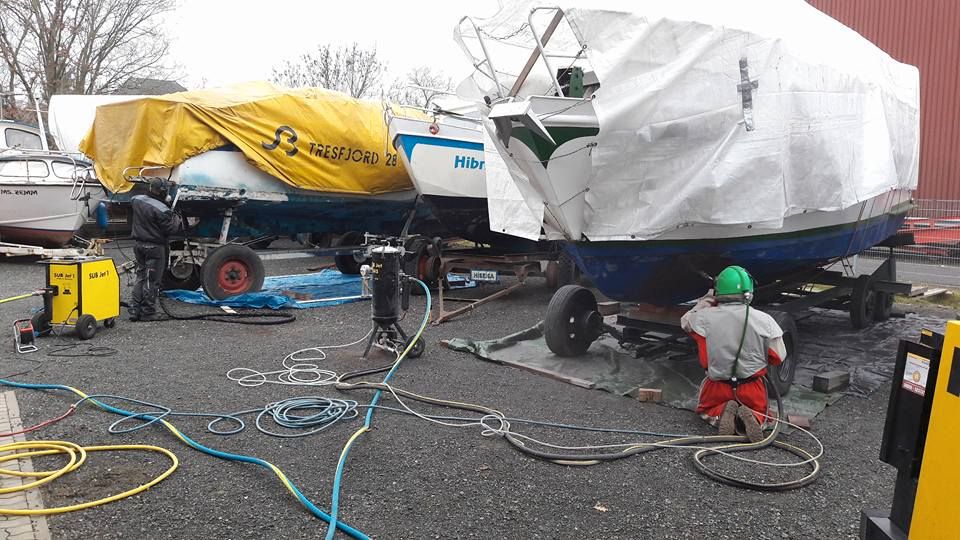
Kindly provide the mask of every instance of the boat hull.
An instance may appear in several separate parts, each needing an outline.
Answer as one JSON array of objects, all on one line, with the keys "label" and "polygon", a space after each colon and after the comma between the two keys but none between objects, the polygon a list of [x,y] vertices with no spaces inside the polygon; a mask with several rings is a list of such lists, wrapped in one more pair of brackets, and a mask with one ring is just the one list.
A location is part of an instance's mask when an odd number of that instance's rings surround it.
[{"label": "boat hull", "polygon": [[88,212],[86,203],[82,200],[71,200],[72,183],[39,182],[35,183],[0,182],[0,242],[27,244],[53,248],[61,247],[68,243],[84,223]]},{"label": "boat hull", "polygon": [[525,253],[548,249],[548,243],[529,240],[503,233],[491,231],[486,188],[484,149],[480,130],[439,124],[437,135],[429,131],[430,121],[401,118],[392,118],[390,126],[390,134],[412,182],[445,230],[454,236],[493,247],[500,251],[515,253]]},{"label": "boat hull", "polygon": [[[426,234],[438,233],[436,223],[425,204],[418,204],[415,189],[379,195],[360,195],[314,191],[295,188],[251,166],[238,151],[223,149],[207,152],[191,158],[174,169],[172,177],[177,210],[186,216],[199,218],[199,222],[191,231],[191,236],[213,238],[220,236],[224,214],[229,210],[232,214],[228,236],[234,237],[285,236],[306,233],[361,231],[376,234],[400,234],[411,210],[418,209],[412,230]],[[124,205],[139,190],[115,195],[113,200]]]},{"label": "boat hull", "polygon": [[845,223],[815,228],[742,237],[722,238],[571,243],[565,248],[572,254],[581,270],[592,280],[600,291],[611,299],[628,302],[640,302],[658,305],[673,305],[702,296],[713,284],[704,274],[714,276],[727,265],[735,264],[745,267],[761,286],[819,267],[837,258],[858,253],[885,240],[896,233],[906,216],[906,208],[901,211],[881,214],[856,223]]}]

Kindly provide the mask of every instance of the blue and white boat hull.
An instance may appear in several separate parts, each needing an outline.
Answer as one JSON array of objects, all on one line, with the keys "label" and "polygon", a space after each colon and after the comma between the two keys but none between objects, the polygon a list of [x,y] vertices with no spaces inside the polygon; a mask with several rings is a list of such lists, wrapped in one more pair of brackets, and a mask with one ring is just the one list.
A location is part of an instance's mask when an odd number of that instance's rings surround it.
[{"label": "blue and white boat hull", "polygon": [[545,249],[545,244],[498,232],[491,231],[486,188],[484,148],[479,124],[475,121],[444,116],[437,122],[421,119],[392,117],[389,124],[390,137],[414,185],[441,224],[451,234],[474,242],[493,246],[500,250],[516,252],[529,252]]},{"label": "blue and white boat hull", "polygon": [[[615,300],[663,305],[672,305],[702,296],[712,284],[704,275],[714,276],[727,265],[736,264],[747,268],[761,286],[794,276],[843,257],[854,255],[885,240],[896,233],[911,206],[908,191],[895,191],[840,212],[819,212],[792,217],[785,220],[783,228],[772,231],[752,231],[745,235],[710,235],[702,230],[715,228],[691,227],[669,238],[647,241],[575,242],[567,244],[566,248],[581,269],[604,295]],[[822,224],[807,228],[808,222]]]}]

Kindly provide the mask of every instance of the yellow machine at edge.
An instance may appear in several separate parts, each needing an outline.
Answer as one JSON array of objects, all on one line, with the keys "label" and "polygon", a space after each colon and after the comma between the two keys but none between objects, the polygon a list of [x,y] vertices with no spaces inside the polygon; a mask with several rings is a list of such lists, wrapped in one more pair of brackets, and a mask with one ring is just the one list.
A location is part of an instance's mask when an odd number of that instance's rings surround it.
[{"label": "yellow machine at edge", "polygon": [[108,257],[81,257],[76,258],[53,259],[40,262],[47,267],[45,291],[43,295],[44,309],[33,316],[32,323],[35,330],[41,334],[48,333],[52,328],[73,325],[79,337],[84,340],[91,339],[96,333],[99,322],[107,328],[113,328],[120,313],[120,281],[118,272],[113,260]]}]

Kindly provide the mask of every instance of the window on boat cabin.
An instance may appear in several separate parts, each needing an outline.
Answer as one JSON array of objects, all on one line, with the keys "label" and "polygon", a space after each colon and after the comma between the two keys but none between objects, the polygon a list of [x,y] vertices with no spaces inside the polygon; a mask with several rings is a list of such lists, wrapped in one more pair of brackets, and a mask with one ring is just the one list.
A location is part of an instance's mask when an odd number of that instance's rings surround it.
[{"label": "window on boat cabin", "polygon": [[77,164],[53,161],[51,165],[54,175],[59,178],[72,180],[76,176],[81,176],[85,168]]},{"label": "window on boat cabin", "polygon": [[28,179],[45,179],[49,174],[49,170],[45,161],[35,160],[12,160],[8,161],[0,161],[0,177],[14,177]]},{"label": "window on boat cabin", "polygon": [[7,128],[5,131],[5,142],[7,147],[18,149],[32,149],[41,150],[43,149],[40,136],[34,133],[16,128]]}]

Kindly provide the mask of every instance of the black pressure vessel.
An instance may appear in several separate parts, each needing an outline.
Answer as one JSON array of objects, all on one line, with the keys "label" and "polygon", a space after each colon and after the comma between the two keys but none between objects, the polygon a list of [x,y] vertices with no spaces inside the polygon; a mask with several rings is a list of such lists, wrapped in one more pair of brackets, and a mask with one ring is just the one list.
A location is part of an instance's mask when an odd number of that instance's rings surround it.
[{"label": "black pressure vessel", "polygon": [[400,314],[400,249],[390,246],[381,246],[373,249],[371,267],[373,278],[373,291],[372,304],[373,314],[372,319],[383,327],[398,321]]}]

